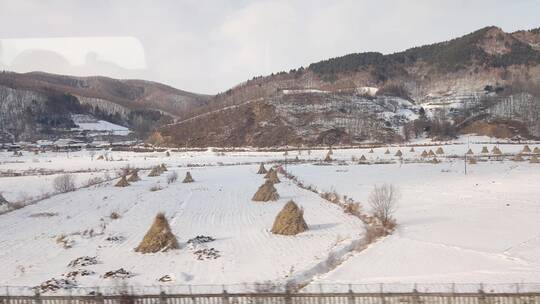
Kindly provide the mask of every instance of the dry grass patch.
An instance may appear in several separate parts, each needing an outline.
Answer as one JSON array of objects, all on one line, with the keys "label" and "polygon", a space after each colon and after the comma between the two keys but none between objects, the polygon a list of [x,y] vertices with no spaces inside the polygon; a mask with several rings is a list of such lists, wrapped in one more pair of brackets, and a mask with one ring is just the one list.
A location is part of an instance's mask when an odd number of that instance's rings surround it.
[{"label": "dry grass patch", "polygon": [[177,240],[175,236],[172,232],[167,220],[163,213],[158,213],[156,216],[152,225],[145,235],[142,241],[135,249],[136,252],[145,253],[150,253],[163,252],[172,249],[179,249],[179,245]]}]

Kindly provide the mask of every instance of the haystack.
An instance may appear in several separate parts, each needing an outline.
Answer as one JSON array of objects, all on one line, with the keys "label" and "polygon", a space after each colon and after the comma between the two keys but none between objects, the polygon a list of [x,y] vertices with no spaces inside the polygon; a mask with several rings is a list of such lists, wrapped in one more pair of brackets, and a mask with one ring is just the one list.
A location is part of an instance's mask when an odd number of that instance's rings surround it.
[{"label": "haystack", "polygon": [[153,168],[152,168],[151,172],[147,175],[150,177],[160,176],[162,172],[160,168],[160,166],[158,166]]},{"label": "haystack", "polygon": [[166,157],[170,157],[170,153],[168,150],[166,153]]},{"label": "haystack", "polygon": [[531,153],[531,150],[529,146],[527,145],[526,144],[523,148],[522,153]]},{"label": "haystack", "polygon": [[402,153],[399,149],[395,154],[395,156],[400,157],[402,156]]},{"label": "haystack", "polygon": [[469,160],[469,164],[477,164],[477,162],[476,158],[472,157],[468,158]]},{"label": "haystack", "polygon": [[434,164],[438,164],[440,162],[435,156],[430,162]]},{"label": "haystack", "polygon": [[308,230],[308,226],[305,221],[303,217],[303,209],[298,207],[295,202],[291,200],[284,207],[277,215],[272,228],[271,232],[275,234],[286,235],[295,235]]},{"label": "haystack", "polygon": [[130,185],[126,178],[125,174],[116,184],[115,187],[126,187]]},{"label": "haystack", "polygon": [[165,164],[163,162],[159,167],[162,172],[164,172],[168,171],[168,170]]},{"label": "haystack", "polygon": [[272,170],[269,175],[268,174],[267,180],[272,182],[273,184],[280,183],[280,181],[278,177],[277,171],[276,170]]},{"label": "haystack", "polygon": [[530,159],[530,163],[540,163],[540,161],[538,157],[539,156],[533,155]]},{"label": "haystack", "polygon": [[327,154],[324,160],[326,162],[331,162],[332,161],[332,157],[331,159],[330,153],[327,153]]},{"label": "haystack", "polygon": [[138,175],[138,171],[135,170],[130,176],[127,180],[129,182],[135,182],[140,181],[140,179]]},{"label": "haystack", "polygon": [[442,147],[438,147],[435,153],[438,154],[444,154],[444,151]]},{"label": "haystack", "polygon": [[521,154],[516,154],[513,159],[513,161],[515,161],[519,162],[524,161],[524,160]]},{"label": "haystack", "polygon": [[472,150],[473,149],[469,149],[466,154],[469,155],[473,155],[474,154]]},{"label": "haystack", "polygon": [[362,154],[359,160],[359,161],[363,162],[367,161],[367,158],[363,155]]},{"label": "haystack", "polygon": [[153,253],[162,251],[166,251],[172,249],[178,249],[179,245],[177,240],[175,236],[172,232],[165,216],[163,213],[158,213],[152,225],[137,248],[135,248],[135,252],[148,253]]},{"label": "haystack", "polygon": [[371,148],[369,152],[370,153],[374,153],[374,150]]},{"label": "haystack", "polygon": [[540,148],[536,147],[533,149],[533,153],[538,154],[540,154]]},{"label": "haystack", "polygon": [[423,150],[422,154],[421,152],[421,157],[424,158],[426,158],[428,156],[428,152],[427,154],[426,150]]},{"label": "haystack", "polygon": [[486,154],[490,153],[489,152],[488,148],[486,147],[488,146],[483,146],[481,153]]},{"label": "haystack", "polygon": [[433,157],[434,157],[437,155],[430,149],[428,153],[428,156]]},{"label": "haystack", "polygon": [[414,147],[410,147],[412,148],[408,151],[411,152],[415,152],[415,151]]},{"label": "haystack", "polygon": [[265,168],[263,163],[261,163],[258,171],[257,174],[266,174],[267,172],[266,168]]},{"label": "haystack", "polygon": [[264,184],[260,186],[258,190],[254,195],[252,199],[254,201],[259,201],[263,202],[270,201],[275,201],[279,199],[279,196],[276,189],[275,189],[274,185],[271,180],[267,180]]},{"label": "haystack", "polygon": [[269,178],[272,173],[272,171],[274,171],[273,167],[272,169],[271,167],[267,172],[264,177],[265,179]]},{"label": "haystack", "polygon": [[0,195],[0,206],[2,205],[9,204],[9,203],[3,196],[1,192]]},{"label": "haystack", "polygon": [[184,183],[190,183],[194,182],[194,180],[191,175],[189,171],[185,173],[187,174],[186,175],[183,181],[181,182]]},{"label": "haystack", "polygon": [[384,154],[390,154],[390,153],[389,149],[387,149]]},{"label": "haystack", "polygon": [[502,155],[502,151],[497,147],[495,147],[492,149],[492,153],[495,155]]}]

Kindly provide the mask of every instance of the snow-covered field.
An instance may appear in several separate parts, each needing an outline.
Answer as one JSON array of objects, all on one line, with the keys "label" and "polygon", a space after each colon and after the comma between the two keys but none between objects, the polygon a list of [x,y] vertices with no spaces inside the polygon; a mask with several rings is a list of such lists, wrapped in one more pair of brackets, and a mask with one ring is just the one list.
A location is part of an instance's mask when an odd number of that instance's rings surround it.
[{"label": "snow-covered field", "polygon": [[[436,155],[441,164],[418,163],[422,150],[435,150],[439,145],[415,147],[414,153],[407,147],[380,147],[370,153],[368,149],[333,149],[332,164],[320,165],[328,150],[277,152],[230,152],[220,155],[210,150],[203,152],[171,152],[169,157],[163,152],[150,153],[90,151],[39,154],[25,153],[18,158],[7,152],[0,152],[0,190],[9,202],[51,191],[53,179],[63,172],[72,172],[79,187],[92,177],[115,176],[120,169],[127,166],[142,168],[141,180],[125,188],[114,187],[116,180],[62,194],[58,194],[29,206],[0,215],[0,259],[5,267],[0,274],[0,285],[34,286],[77,269],[86,269],[91,274],[74,279],[77,286],[118,286],[118,280],[101,277],[108,271],[122,268],[134,275],[124,280],[134,285],[222,284],[226,285],[272,281],[277,284],[299,279],[317,284],[410,283],[507,283],[540,281],[540,164],[524,162],[487,160],[468,166],[466,176],[462,157],[470,147],[477,156],[485,145],[490,151],[495,144],[473,143],[490,139],[474,138],[469,145],[465,139],[442,146],[445,154]],[[252,202],[251,197],[263,182],[262,176],[256,174],[259,162],[280,162],[297,158],[305,163],[286,165],[286,170],[322,191],[335,191],[359,201],[368,213],[367,197],[375,184],[392,183],[400,189],[399,207],[395,215],[399,224],[394,234],[369,245],[367,249],[347,253],[346,248],[363,238],[365,230],[363,222],[314,193],[300,188],[282,176],[276,187],[281,197],[278,202],[260,203]],[[182,249],[153,254],[141,254],[134,251],[158,212],[164,212]],[[269,232],[275,216],[290,198],[303,207],[310,230],[295,236],[277,236]],[[196,183],[184,184],[179,181],[167,185],[167,175],[176,170],[181,180],[189,169]],[[68,267],[70,261],[83,256],[97,257],[97,264],[83,267]],[[199,235],[212,236],[214,241],[193,248],[187,241]],[[147,177],[150,167],[166,163],[169,170],[159,177]],[[219,256],[215,259],[197,259],[196,250],[213,248]],[[499,144],[503,153],[515,154],[522,150],[524,144]],[[335,258],[344,260],[335,269],[320,267]],[[351,160],[363,155],[374,165],[361,165]],[[72,248],[66,248],[56,240],[63,234]],[[165,283],[157,280],[166,275],[172,280]],[[394,156],[398,148],[403,154],[402,158]],[[101,154],[112,161],[97,160]],[[111,219],[112,212],[119,214],[119,219]],[[160,191],[149,191],[154,186],[160,186]]]}]

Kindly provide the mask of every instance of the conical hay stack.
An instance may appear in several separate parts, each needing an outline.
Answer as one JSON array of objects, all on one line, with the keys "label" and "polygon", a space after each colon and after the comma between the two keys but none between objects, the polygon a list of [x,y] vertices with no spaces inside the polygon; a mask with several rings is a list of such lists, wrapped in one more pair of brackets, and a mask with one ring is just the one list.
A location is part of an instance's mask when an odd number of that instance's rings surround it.
[{"label": "conical hay stack", "polygon": [[160,170],[163,172],[164,172],[168,171],[165,164],[163,162],[160,166]]},{"label": "conical hay stack", "polygon": [[469,160],[469,164],[477,164],[477,162],[476,158],[472,157],[470,157]]},{"label": "conical hay stack", "polygon": [[178,249],[179,245],[177,240],[175,236],[172,232],[165,216],[163,213],[158,213],[152,225],[137,248],[135,250],[136,252],[147,253],[153,253],[162,251],[166,251],[172,249]]},{"label": "conical hay stack", "polygon": [[367,160],[365,156],[363,155],[362,154],[359,160],[363,162]]},{"label": "conical hay stack", "polygon": [[374,153],[374,150],[371,148],[369,152],[370,153]]},{"label": "conical hay stack", "polygon": [[265,168],[263,163],[261,163],[258,171],[257,174],[266,174],[267,172],[266,168]]},{"label": "conical hay stack", "polygon": [[295,235],[308,230],[308,226],[305,221],[303,217],[303,210],[299,208],[291,199],[277,215],[272,228],[271,232],[275,234],[286,235]]},{"label": "conical hay stack", "polygon": [[162,171],[161,172],[160,166],[156,166],[158,167],[154,167],[148,175],[149,177],[153,177],[161,175]]},{"label": "conical hay stack", "polygon": [[487,147],[488,146],[483,146],[481,153],[485,154],[489,153],[489,151]]},{"label": "conical hay stack", "polygon": [[436,151],[436,154],[444,154],[444,151],[442,147],[438,147]]},{"label": "conical hay stack", "polygon": [[390,154],[390,151],[387,149],[384,154]]},{"label": "conical hay stack", "polygon": [[3,197],[2,193],[0,193],[0,205],[8,204],[9,202]]},{"label": "conical hay stack", "polygon": [[428,156],[433,157],[437,156],[436,155],[432,150],[429,150],[428,155]]},{"label": "conical hay stack", "polygon": [[521,154],[516,154],[513,159],[515,161],[519,162],[524,161],[524,159]]},{"label": "conical hay stack", "polygon": [[254,201],[259,201],[263,202],[270,201],[275,201],[279,199],[279,196],[276,189],[275,188],[273,183],[269,180],[267,180],[264,184],[260,186],[258,190],[254,195],[252,199]]},{"label": "conical hay stack", "polygon": [[423,150],[422,154],[421,152],[421,157],[424,158],[428,156],[428,152],[427,154],[426,150]]},{"label": "conical hay stack", "polygon": [[186,175],[183,181],[181,182],[184,183],[190,183],[194,182],[194,180],[191,175],[189,171],[186,174]]},{"label": "conical hay stack", "polygon": [[275,170],[272,171],[272,172],[267,179],[267,180],[272,182],[274,184],[280,183],[280,181],[278,177],[277,171]]},{"label": "conical hay stack", "polygon": [[102,160],[105,158],[103,157],[105,156],[101,155],[97,157],[97,160]]},{"label": "conical hay stack", "polygon": [[412,148],[408,151],[412,152],[416,152],[415,151],[414,147],[410,147]]},{"label": "conical hay stack", "polygon": [[324,160],[326,162],[331,162],[332,161],[332,157],[331,159],[330,153],[327,153],[327,154]]},{"label": "conical hay stack", "polygon": [[395,154],[395,156],[400,157],[402,156],[402,153],[399,149]]},{"label": "conical hay stack", "polygon": [[438,164],[440,161],[436,158],[434,157],[430,162],[434,164]]},{"label": "conical hay stack", "polygon": [[473,149],[469,149],[466,154],[469,155],[473,155],[474,154],[472,150]]},{"label": "conical hay stack", "polygon": [[140,179],[138,175],[138,172],[136,171],[134,171],[127,180],[129,182],[135,182],[140,181]]},{"label": "conical hay stack", "polygon": [[538,157],[539,156],[533,155],[530,159],[530,163],[540,163],[540,161]]},{"label": "conical hay stack", "polygon": [[275,170],[272,168],[270,168],[267,172],[264,177],[266,179],[270,177],[273,173],[271,173]]},{"label": "conical hay stack", "polygon": [[498,155],[502,155],[502,151],[497,147],[494,147],[492,151],[493,154]]},{"label": "conical hay stack", "polygon": [[540,148],[536,147],[533,149],[533,153],[538,154],[540,154]]},{"label": "conical hay stack", "polygon": [[527,145],[526,144],[523,148],[522,152],[525,153],[530,153],[531,151],[530,147]]},{"label": "conical hay stack", "polygon": [[126,178],[125,174],[116,184],[115,187],[126,187],[130,185]]}]

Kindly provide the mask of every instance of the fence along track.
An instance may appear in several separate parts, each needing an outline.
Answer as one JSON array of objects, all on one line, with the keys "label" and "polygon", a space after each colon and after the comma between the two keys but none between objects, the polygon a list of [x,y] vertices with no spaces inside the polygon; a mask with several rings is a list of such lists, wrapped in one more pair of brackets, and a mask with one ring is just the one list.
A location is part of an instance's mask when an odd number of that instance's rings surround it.
[{"label": "fence along track", "polygon": [[224,292],[220,294],[168,294],[162,293],[158,295],[111,295],[105,296],[100,294],[80,296],[56,296],[52,295],[18,296],[0,296],[0,304],[533,304],[540,303],[540,293],[485,293],[481,291],[477,293],[422,293],[418,292],[400,293],[289,293],[230,293]]}]

